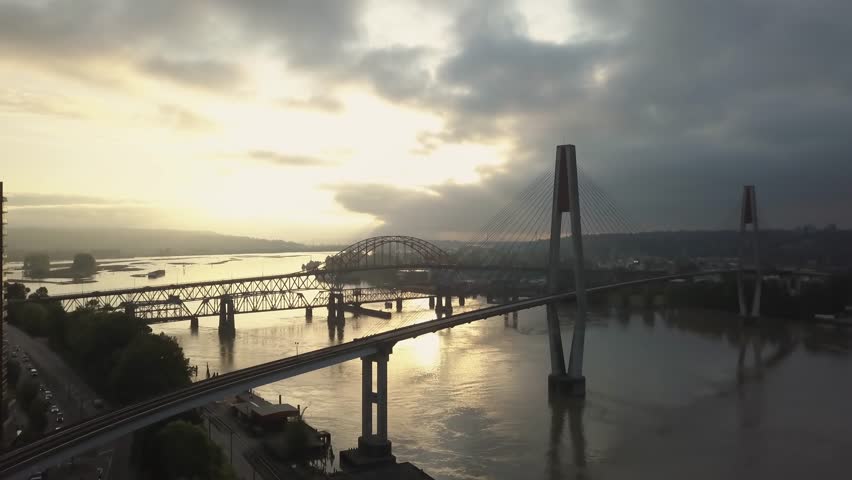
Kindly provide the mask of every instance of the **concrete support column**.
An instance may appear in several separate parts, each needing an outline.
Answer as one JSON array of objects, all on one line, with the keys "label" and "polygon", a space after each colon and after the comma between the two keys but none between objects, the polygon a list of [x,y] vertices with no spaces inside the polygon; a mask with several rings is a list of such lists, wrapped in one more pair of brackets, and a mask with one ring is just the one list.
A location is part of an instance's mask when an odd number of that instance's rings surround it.
[{"label": "concrete support column", "polygon": [[438,295],[437,298],[437,302],[435,308],[438,309],[443,309],[443,297],[442,295]]},{"label": "concrete support column", "polygon": [[402,312],[403,308],[403,301],[401,298],[397,298],[399,299],[396,299],[396,311],[398,312]]},{"label": "concrete support column", "polygon": [[376,355],[377,392],[376,393],[377,415],[377,430],[376,435],[380,441],[388,441],[387,415],[387,404],[388,400],[387,383],[387,375],[388,353],[381,353]]},{"label": "concrete support column", "polygon": [[362,357],[362,437],[367,438],[372,436],[372,406],[373,402],[372,379],[372,357]]},{"label": "concrete support column", "polygon": [[[567,178],[565,173],[567,169],[563,152],[563,146],[558,146],[556,155],[552,204],[551,230],[549,250],[549,266],[547,282],[547,290],[550,295],[558,292],[558,281],[561,256],[560,249],[562,213],[567,208],[568,198],[567,194],[563,191],[566,187]],[[548,304],[546,307],[551,366],[551,373],[550,378],[561,377],[565,375],[565,362],[558,314],[555,304]]]},{"label": "concrete support column", "polygon": [[199,327],[199,320],[197,316],[193,316],[190,320],[190,326],[191,330],[195,330],[197,331]]},{"label": "concrete support column", "polygon": [[125,312],[128,316],[135,317],[135,314],[136,308],[135,304],[130,303],[125,305]]},{"label": "concrete support column", "polygon": [[435,307],[435,297],[430,296],[428,300],[428,305],[430,309],[434,309]]},{"label": "concrete support column", "polygon": [[450,308],[452,308],[452,297],[451,295],[447,295],[445,301],[445,307]]},{"label": "concrete support column", "polygon": [[336,299],[336,295],[333,291],[329,291],[328,296],[328,320],[334,320],[336,313],[336,304],[335,306]]},{"label": "concrete support column", "polygon": [[311,321],[312,319],[312,311],[313,311],[312,307],[306,307],[305,314],[305,316],[307,321]]},{"label": "concrete support column", "polygon": [[464,295],[460,295],[459,298],[458,303],[459,301],[459,306],[465,306],[465,297]]}]

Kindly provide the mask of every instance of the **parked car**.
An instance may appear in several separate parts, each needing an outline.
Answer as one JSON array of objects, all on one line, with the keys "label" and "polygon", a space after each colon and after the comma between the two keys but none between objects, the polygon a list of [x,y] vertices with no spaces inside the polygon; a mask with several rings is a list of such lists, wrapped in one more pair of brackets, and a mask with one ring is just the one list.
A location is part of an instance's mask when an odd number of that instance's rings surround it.
[{"label": "parked car", "polygon": [[59,413],[60,411],[59,407],[56,405],[52,405],[49,410],[51,414],[52,413]]},{"label": "parked car", "polygon": [[36,377],[38,376],[38,372],[35,368],[31,368],[29,372],[31,377]]},{"label": "parked car", "polygon": [[44,396],[45,400],[49,400],[48,401],[53,399],[53,394],[48,392],[46,392]]},{"label": "parked car", "polygon": [[64,416],[61,412],[57,414],[56,418],[56,422],[59,423],[63,423],[64,421]]}]

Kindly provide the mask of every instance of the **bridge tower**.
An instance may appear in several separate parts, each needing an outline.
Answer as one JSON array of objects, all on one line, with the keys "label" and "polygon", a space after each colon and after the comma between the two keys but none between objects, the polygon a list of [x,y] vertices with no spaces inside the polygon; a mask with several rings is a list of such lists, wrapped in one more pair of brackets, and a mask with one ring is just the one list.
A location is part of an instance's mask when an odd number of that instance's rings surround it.
[{"label": "bridge tower", "polygon": [[571,396],[585,397],[585,378],[583,374],[583,360],[586,319],[586,296],[584,278],[584,263],[580,214],[579,187],[575,145],[557,145],[555,166],[549,260],[548,289],[549,294],[558,294],[562,214],[569,211],[574,263],[573,269],[577,308],[568,368],[566,373],[563,347],[557,307],[555,303],[547,305],[547,317],[551,362],[551,371],[548,380],[550,390],[564,392]]},{"label": "bridge tower", "polygon": [[[762,285],[762,266],[760,260],[758,212],[757,208],[756,193],[754,185],[746,185],[743,189],[741,217],[740,222],[740,232],[738,245],[738,261],[737,284],[740,316],[745,317],[759,317]],[[752,260],[754,264],[755,280],[753,297],[750,312],[747,308],[747,304],[745,288],[746,251],[749,237],[751,237]],[[752,225],[751,234],[749,235],[748,225]]]}]

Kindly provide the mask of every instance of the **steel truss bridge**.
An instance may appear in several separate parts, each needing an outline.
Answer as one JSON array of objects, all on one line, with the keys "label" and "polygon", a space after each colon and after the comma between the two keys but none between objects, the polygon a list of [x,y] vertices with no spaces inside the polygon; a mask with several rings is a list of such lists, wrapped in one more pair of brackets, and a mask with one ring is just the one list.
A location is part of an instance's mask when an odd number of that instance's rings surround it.
[{"label": "steel truss bridge", "polygon": [[[228,297],[233,303],[235,313],[251,313],[298,309],[312,309],[329,305],[329,291],[343,293],[345,303],[371,303],[424,298],[438,294],[439,288],[449,289],[455,293],[467,293],[461,285],[447,286],[447,282],[464,278],[464,273],[487,278],[496,274],[517,278],[530,274],[544,274],[545,267],[486,265],[464,265],[454,264],[450,255],[439,247],[425,240],[407,236],[383,236],[365,239],[347,247],[315,268],[305,271],[276,275],[91,292],[48,297],[49,301],[58,301],[68,312],[87,307],[123,309],[150,323],[159,323],[220,315],[219,300]],[[399,270],[430,270],[439,274],[444,285],[410,285],[400,288],[342,288],[346,276],[363,272],[388,269]],[[605,284],[645,278],[650,272],[594,271],[586,270],[592,284]],[[820,275],[816,271],[806,275]]]}]

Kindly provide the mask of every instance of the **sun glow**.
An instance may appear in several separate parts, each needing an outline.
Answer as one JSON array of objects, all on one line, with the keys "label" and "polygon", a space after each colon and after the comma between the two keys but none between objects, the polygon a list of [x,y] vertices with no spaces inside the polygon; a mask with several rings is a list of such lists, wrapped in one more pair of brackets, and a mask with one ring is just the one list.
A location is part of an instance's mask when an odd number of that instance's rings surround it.
[{"label": "sun glow", "polygon": [[399,357],[408,364],[419,367],[433,367],[438,365],[440,361],[441,343],[441,337],[436,333],[431,333],[400,342],[396,348],[394,354],[395,357]]}]

